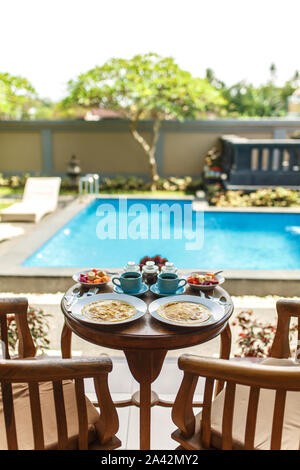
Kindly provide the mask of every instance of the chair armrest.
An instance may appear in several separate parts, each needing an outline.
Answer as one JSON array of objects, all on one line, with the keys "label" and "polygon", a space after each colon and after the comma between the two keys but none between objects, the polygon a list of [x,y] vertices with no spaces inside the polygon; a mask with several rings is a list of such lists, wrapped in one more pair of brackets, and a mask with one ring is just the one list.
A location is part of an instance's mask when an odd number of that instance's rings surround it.
[{"label": "chair armrest", "polygon": [[19,342],[18,347],[19,358],[34,357],[36,353],[36,349],[31,335],[27,320],[28,300],[24,297],[11,297],[9,298],[0,298],[0,313],[1,335],[1,339],[5,346],[5,357],[9,360],[8,341],[8,331],[6,318],[7,314],[15,314],[15,318]]},{"label": "chair armrest", "polygon": [[9,297],[7,298],[3,297],[5,298],[0,298],[0,316],[8,314],[18,314],[27,313],[28,306],[28,302],[27,298],[23,297]]},{"label": "chair armrest", "polygon": [[278,358],[286,358],[290,357],[289,334],[290,325],[290,321],[291,317],[298,317],[300,320],[300,301],[291,299],[279,299],[276,304],[277,314],[278,315],[276,332],[271,349],[271,357]]},{"label": "chair armrest", "polygon": [[175,399],[174,404],[172,408],[172,420],[178,427],[181,431],[185,437],[190,437],[195,431],[195,417],[193,409],[193,399],[196,387],[198,380],[198,375],[191,373],[185,371],[183,379],[180,387]]},{"label": "chair armrest", "polygon": [[276,305],[277,311],[278,316],[291,316],[300,317],[300,300],[290,299],[284,299],[282,298],[277,301]]},{"label": "chair armrest", "polygon": [[38,382],[56,380],[63,380],[85,378],[93,378],[102,375],[107,375],[112,369],[112,360],[107,356],[103,355],[96,358],[60,359],[26,360],[4,360],[0,361],[0,380],[7,380],[11,382]]},{"label": "chair armrest", "polygon": [[277,389],[296,390],[300,389],[300,381],[299,366],[289,366],[291,367],[259,364],[230,360],[219,359],[190,355],[184,355],[179,358],[179,368],[187,373],[216,380],[223,380],[227,382],[234,382],[242,385],[272,389]]}]

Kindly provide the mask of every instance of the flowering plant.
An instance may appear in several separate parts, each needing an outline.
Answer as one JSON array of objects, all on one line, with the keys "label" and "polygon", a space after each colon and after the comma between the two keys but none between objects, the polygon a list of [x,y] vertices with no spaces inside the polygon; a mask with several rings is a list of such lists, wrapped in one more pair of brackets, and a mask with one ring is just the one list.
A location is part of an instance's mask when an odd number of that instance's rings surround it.
[{"label": "flowering plant", "polygon": [[[269,356],[276,329],[275,323],[264,323],[256,319],[253,315],[253,310],[248,310],[246,311],[241,311],[238,315],[236,321],[232,322],[233,326],[238,326],[240,330],[237,342],[240,349],[239,353],[234,355],[237,357],[264,357]],[[297,330],[297,325],[292,325],[290,328],[290,339],[293,339],[294,334]]]},{"label": "flowering plant", "polygon": [[207,189],[207,193],[206,195],[210,205],[221,207],[296,207],[300,205],[300,191],[280,187],[261,189],[247,194],[243,191],[234,191],[230,190],[226,191],[219,185],[210,185]]},{"label": "flowering plant", "polygon": [[161,269],[164,264],[168,261],[166,258],[163,258],[159,255],[157,255],[153,257],[146,256],[141,259],[139,263],[141,270],[144,264],[145,265],[147,261],[154,261],[155,264]]},{"label": "flowering plant", "polygon": [[208,152],[205,158],[205,165],[209,170],[214,171],[222,171],[222,158],[220,150],[215,147],[212,147]]},{"label": "flowering plant", "polygon": [[[28,323],[30,331],[37,349],[37,352],[42,353],[47,349],[49,349],[50,342],[48,338],[49,324],[48,319],[52,315],[45,314],[43,310],[34,308],[29,306],[27,316]],[[8,330],[8,342],[10,354],[15,355],[17,352],[18,336],[14,313],[7,316]]]}]

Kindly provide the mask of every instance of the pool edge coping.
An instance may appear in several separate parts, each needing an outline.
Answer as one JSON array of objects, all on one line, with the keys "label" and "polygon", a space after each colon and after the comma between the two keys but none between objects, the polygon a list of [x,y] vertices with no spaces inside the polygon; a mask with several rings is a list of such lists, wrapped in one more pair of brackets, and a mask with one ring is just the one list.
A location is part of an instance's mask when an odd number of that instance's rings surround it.
[{"label": "pool edge coping", "polygon": [[[194,203],[200,202],[202,212],[245,212],[268,213],[300,213],[300,208],[269,208],[265,207],[237,208],[227,207],[205,206],[194,196],[189,196],[171,197],[170,195],[163,197],[155,197],[148,195],[105,194],[107,195],[89,196],[79,197],[72,201],[65,207],[49,215],[44,219],[35,227],[19,239],[14,240],[10,249],[0,256],[0,279],[4,277],[9,277],[68,278],[73,275],[76,270],[84,269],[84,267],[63,268],[29,267],[22,266],[21,264],[74,217],[83,210],[96,199],[119,199],[126,198],[131,199],[180,200],[190,200]],[[300,280],[300,270],[268,270],[234,269],[232,270],[224,270],[224,275],[228,280],[271,281],[288,281],[292,280],[296,281]],[[179,270],[185,274],[194,270],[193,268]],[[120,267],[110,268],[103,267],[103,269],[114,270],[120,270]]]}]

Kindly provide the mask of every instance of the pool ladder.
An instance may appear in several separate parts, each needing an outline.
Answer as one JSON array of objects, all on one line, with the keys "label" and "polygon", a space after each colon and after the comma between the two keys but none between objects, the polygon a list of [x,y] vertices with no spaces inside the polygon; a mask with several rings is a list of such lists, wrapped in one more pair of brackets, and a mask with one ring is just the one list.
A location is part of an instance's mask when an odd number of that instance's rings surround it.
[{"label": "pool ladder", "polygon": [[100,178],[98,174],[87,174],[84,176],[80,177],[79,182],[79,194],[82,195],[88,194],[93,195],[98,195],[99,193],[99,184]]}]

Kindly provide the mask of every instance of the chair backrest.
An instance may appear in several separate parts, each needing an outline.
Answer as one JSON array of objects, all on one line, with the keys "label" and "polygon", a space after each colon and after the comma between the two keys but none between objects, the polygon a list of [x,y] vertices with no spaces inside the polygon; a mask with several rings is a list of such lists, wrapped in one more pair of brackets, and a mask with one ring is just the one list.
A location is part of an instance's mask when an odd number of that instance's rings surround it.
[{"label": "chair backrest", "polygon": [[2,352],[2,357],[6,359],[10,359],[9,346],[8,324],[13,314],[16,323],[18,338],[18,352],[19,358],[34,357],[36,352],[36,350],[30,331],[27,319],[28,302],[26,298],[20,297],[16,298],[10,297],[12,298],[0,298],[0,337],[1,345],[0,352]]},{"label": "chair backrest", "polygon": [[184,436],[189,437],[195,433],[195,419],[192,402],[194,392],[199,376],[206,378],[204,394],[201,427],[201,434],[199,438],[204,448],[209,448],[211,443],[211,415],[213,400],[213,393],[215,380],[224,381],[225,387],[223,391],[224,395],[224,400],[221,437],[222,441],[222,449],[227,450],[232,449],[233,441],[232,433],[235,404],[235,394],[237,385],[245,385],[250,387],[246,415],[239,420],[245,419],[245,425],[244,448],[250,450],[254,448],[256,425],[259,400],[261,389],[275,390],[275,397],[270,444],[272,450],[281,448],[282,434],[287,391],[300,392],[300,373],[299,366],[282,367],[276,366],[251,364],[225,360],[207,358],[189,355],[180,356],[179,363],[180,369],[184,370],[184,377],[175,401],[172,413],[173,420],[180,429]]},{"label": "chair backrest", "polygon": [[23,198],[23,202],[30,203],[42,204],[54,210],[56,208],[58,199],[59,191],[61,183],[61,177],[31,177],[27,179],[24,190]]},{"label": "chair backrest", "polygon": [[271,349],[270,356],[276,358],[287,358],[291,356],[290,349],[289,341],[290,325],[290,321],[292,317],[298,317],[298,344],[296,350],[296,360],[300,359],[299,358],[300,352],[299,348],[300,346],[300,301],[292,299],[279,299],[276,304],[277,312],[277,326],[275,335]]},{"label": "chair backrest", "polygon": [[39,383],[52,381],[55,414],[56,418],[58,445],[58,449],[66,449],[68,444],[68,432],[65,401],[63,389],[63,381],[74,380],[78,425],[78,443],[79,449],[88,449],[88,425],[87,404],[84,392],[84,378],[93,378],[98,401],[101,412],[98,421],[94,424],[98,437],[99,444],[103,446],[111,441],[118,429],[118,417],[108,389],[108,374],[112,369],[112,362],[106,355],[95,359],[60,359],[38,360],[0,360],[0,379],[5,430],[0,428],[0,433],[6,433],[7,444],[8,450],[18,450],[18,433],[15,419],[13,386],[18,383],[28,384],[30,409],[26,418],[32,422],[33,441],[35,450],[43,450],[45,446],[43,417],[49,410],[42,411],[39,389]]},{"label": "chair backrest", "polygon": [[[217,388],[219,392],[225,386],[224,408],[222,430],[222,445],[224,449],[232,448],[232,426],[235,401],[235,392],[237,384],[250,386],[250,390],[247,410],[245,434],[245,449],[252,449],[254,445],[255,431],[259,398],[261,389],[270,389],[275,391],[275,397],[272,430],[270,444],[272,449],[280,449],[281,443],[283,422],[287,391],[300,391],[300,369],[298,365],[288,367],[245,363],[218,359],[202,358],[195,356],[184,355],[179,360],[179,366],[184,372],[184,377],[173,408],[173,420],[186,436],[192,435],[195,428],[195,419],[192,406],[193,396],[199,376],[206,378],[202,417],[202,442],[205,447],[209,447],[211,432],[210,420],[213,390]],[[278,318],[276,331],[271,350],[270,356],[279,359],[290,358],[289,336],[290,330],[290,321],[292,317],[298,317],[298,347],[296,353],[296,360],[299,361],[300,327],[300,300],[278,299],[276,306]],[[214,387],[215,381],[223,385],[220,387]]]}]

